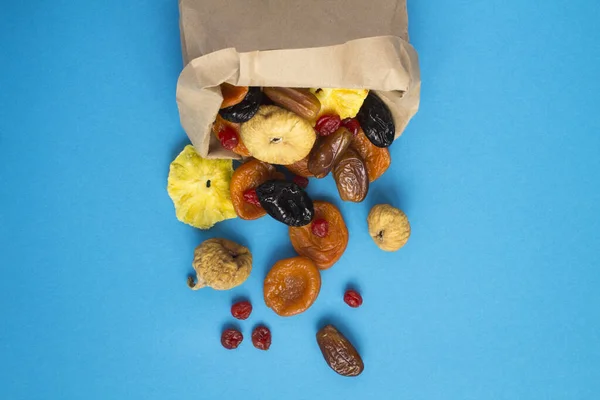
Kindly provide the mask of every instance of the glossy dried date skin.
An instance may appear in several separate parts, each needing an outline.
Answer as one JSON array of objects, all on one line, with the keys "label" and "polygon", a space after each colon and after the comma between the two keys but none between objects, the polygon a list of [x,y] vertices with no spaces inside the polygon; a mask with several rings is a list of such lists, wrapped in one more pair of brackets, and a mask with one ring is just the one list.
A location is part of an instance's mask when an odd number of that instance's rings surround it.
[{"label": "glossy dried date skin", "polygon": [[296,88],[266,87],[263,90],[264,94],[276,104],[308,120],[312,120],[316,118],[321,108],[320,100],[308,89]]},{"label": "glossy dried date skin", "polygon": [[230,107],[220,109],[219,114],[225,120],[236,123],[244,123],[251,119],[256,113],[261,105],[262,95],[262,91],[257,87],[250,87],[247,94],[243,100],[239,103]]},{"label": "glossy dried date skin", "polygon": [[312,201],[306,192],[295,183],[277,180],[270,180],[263,183],[256,188],[256,192],[261,205],[268,214],[275,219],[289,226],[303,226],[308,224],[312,221],[314,213],[314,207]]},{"label": "glossy dried date skin", "polygon": [[375,146],[383,148],[388,147],[393,143],[395,136],[395,127],[391,112],[381,99],[377,95],[370,91],[356,117],[367,137]]},{"label": "glossy dried date skin", "polygon": [[357,376],[361,374],[364,369],[364,364],[360,356],[357,351],[347,338],[346,338],[332,325],[327,325],[316,334],[318,344],[327,364],[337,373],[343,376]]},{"label": "glossy dried date skin", "polygon": [[351,132],[347,128],[341,127],[332,134],[321,138],[314,147],[311,152],[308,159],[308,170],[318,178],[324,178],[333,169],[334,165],[338,162],[350,145],[353,137]]},{"label": "glossy dried date skin", "polygon": [[350,148],[344,154],[334,168],[333,173],[337,188],[342,200],[354,202],[362,202],[367,195],[369,187],[369,179],[365,164],[356,151]]}]

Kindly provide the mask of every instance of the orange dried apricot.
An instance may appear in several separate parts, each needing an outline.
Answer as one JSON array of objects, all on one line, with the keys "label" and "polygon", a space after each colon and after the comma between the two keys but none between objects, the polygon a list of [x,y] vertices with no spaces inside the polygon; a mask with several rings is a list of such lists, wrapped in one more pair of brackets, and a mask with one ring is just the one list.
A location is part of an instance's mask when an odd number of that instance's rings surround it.
[{"label": "orange dried apricot", "polygon": [[217,138],[217,139],[221,140],[220,134],[228,129],[233,129],[237,135],[238,143],[232,150],[235,153],[244,157],[248,157],[251,155],[249,151],[244,144],[239,134],[240,124],[227,121],[218,114],[212,128],[213,132]]},{"label": "orange dried apricot", "polygon": [[371,143],[371,141],[367,138],[362,129],[360,129],[357,134],[353,136],[352,142],[350,146],[359,154],[364,161],[366,167],[370,182],[372,182],[379,178],[389,167],[391,163],[391,157],[388,149],[378,147]]},{"label": "orange dried apricot", "polygon": [[231,198],[235,212],[241,218],[247,220],[254,220],[266,215],[266,211],[258,203],[246,200],[248,196],[243,196],[246,192],[271,179],[284,179],[284,175],[276,171],[275,167],[271,165],[255,159],[252,159],[240,165],[234,172],[230,184],[230,190]]},{"label": "orange dried apricot", "polygon": [[[349,236],[348,230],[341,214],[337,207],[328,202],[322,201],[314,201],[314,214],[313,223],[302,227],[289,227],[289,235],[293,246],[297,253],[308,258],[312,259],[319,269],[327,269],[334,265],[340,258],[347,247]],[[323,230],[316,226],[314,230],[312,225],[316,223],[322,225],[324,220],[327,224],[326,235],[322,234]]]},{"label": "orange dried apricot", "polygon": [[226,83],[222,83],[220,86],[222,95],[223,97],[223,101],[221,105],[221,109],[233,106],[241,102],[245,97],[249,91],[249,87],[245,86],[236,86]]},{"label": "orange dried apricot", "polygon": [[307,178],[314,177],[314,174],[311,173],[308,168],[308,162],[309,156],[307,155],[306,157],[294,163],[289,165],[285,165],[285,168],[294,174],[303,177]]},{"label": "orange dried apricot", "polygon": [[264,281],[264,298],[267,306],[275,311],[279,316],[292,316],[306,311],[315,301],[319,293],[321,285],[321,279],[319,270],[313,261],[306,257],[294,257],[279,261],[272,267]]}]

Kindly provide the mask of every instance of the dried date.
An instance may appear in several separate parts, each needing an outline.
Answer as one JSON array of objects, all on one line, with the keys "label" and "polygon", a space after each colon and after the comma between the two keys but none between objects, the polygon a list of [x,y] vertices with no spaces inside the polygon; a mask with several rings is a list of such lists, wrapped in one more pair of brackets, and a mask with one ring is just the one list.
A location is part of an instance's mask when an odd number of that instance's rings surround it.
[{"label": "dried date", "polygon": [[342,200],[354,202],[362,202],[367,195],[369,187],[369,179],[365,164],[357,152],[350,148],[344,154],[334,168],[333,173],[338,191]]},{"label": "dried date", "polygon": [[324,358],[328,365],[337,373],[344,376],[358,376],[364,369],[364,364],[360,356],[357,351],[347,338],[346,338],[332,325],[327,325],[317,332],[316,338]]},{"label": "dried date", "polygon": [[322,137],[312,150],[309,156],[308,163],[308,169],[316,178],[324,178],[332,169],[349,147],[352,141],[352,134],[347,128],[341,127],[332,134],[327,136]]}]

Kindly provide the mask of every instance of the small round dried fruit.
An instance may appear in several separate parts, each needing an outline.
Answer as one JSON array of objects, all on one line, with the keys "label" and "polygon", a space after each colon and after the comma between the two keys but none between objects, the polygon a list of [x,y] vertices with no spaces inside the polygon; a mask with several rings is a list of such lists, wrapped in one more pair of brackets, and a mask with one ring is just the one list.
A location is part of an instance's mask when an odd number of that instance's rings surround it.
[{"label": "small round dried fruit", "polygon": [[260,203],[255,189],[249,189],[244,192],[243,197],[244,195],[244,200],[248,203],[260,207]]},{"label": "small round dried fruit", "polygon": [[250,302],[248,301],[241,301],[232,305],[231,309],[231,313],[234,318],[242,320],[246,320],[250,315],[252,311],[252,306]]},{"label": "small round dried fruit", "polygon": [[344,297],[344,302],[348,305],[353,308],[356,308],[362,305],[363,301],[362,296],[355,290],[349,289],[345,292]]},{"label": "small round dried fruit", "polygon": [[397,251],[406,244],[410,236],[411,230],[407,216],[400,210],[388,204],[380,204],[373,207],[370,212],[367,220],[368,224],[369,234],[379,248],[385,251]]},{"label": "small round dried fruit", "polygon": [[306,311],[315,301],[319,293],[321,285],[321,279],[319,270],[311,259],[304,257],[294,257],[279,261],[272,267],[264,281],[264,296],[265,304],[280,316],[292,316]]},{"label": "small round dried fruit", "polygon": [[235,153],[244,157],[249,157],[250,153],[242,141],[239,135],[240,128],[240,124],[227,121],[217,114],[215,121],[212,127],[212,130],[215,136],[223,146],[221,132],[228,130],[233,130],[236,134],[238,141],[238,145],[230,150]]},{"label": "small round dried fruit", "polygon": [[295,183],[299,186],[304,189],[308,186],[309,182],[308,178],[296,175],[295,177],[294,175],[293,182]]},{"label": "small round dried fruit", "polygon": [[223,331],[221,337],[221,343],[223,347],[230,350],[232,349],[236,349],[240,344],[243,340],[243,336],[241,332],[232,328],[230,328]]},{"label": "small round dried fruit", "polygon": [[324,115],[319,118],[316,123],[315,128],[317,132],[318,132],[320,136],[327,136],[333,133],[340,128],[341,121],[339,115]]},{"label": "small round dried fruit", "polygon": [[243,123],[249,121],[256,113],[260,107],[262,96],[262,91],[257,87],[250,87],[247,94],[242,101],[232,106],[220,109],[219,113],[225,120],[236,123]]},{"label": "small round dried fruit", "polygon": [[347,118],[341,121],[341,125],[349,130],[353,135],[357,135],[360,130],[361,129],[360,124],[356,118]]},{"label": "small round dried fruit", "polygon": [[314,235],[320,238],[323,238],[327,236],[328,232],[329,229],[327,220],[321,218],[314,221],[313,222],[311,228]]},{"label": "small round dried fruit", "polygon": [[269,350],[271,343],[271,332],[267,327],[263,326],[257,326],[254,330],[252,334],[252,342],[255,347],[260,350]]},{"label": "small round dried fruit", "polygon": [[304,190],[295,183],[277,180],[270,180],[263,183],[256,188],[257,195],[261,205],[268,214],[275,219],[289,226],[303,226],[309,224],[312,220],[314,212],[313,202]]},{"label": "small round dried fruit", "polygon": [[232,127],[227,127],[219,132],[219,139],[222,147],[228,150],[232,151],[238,146],[239,142],[239,138],[237,133]]}]

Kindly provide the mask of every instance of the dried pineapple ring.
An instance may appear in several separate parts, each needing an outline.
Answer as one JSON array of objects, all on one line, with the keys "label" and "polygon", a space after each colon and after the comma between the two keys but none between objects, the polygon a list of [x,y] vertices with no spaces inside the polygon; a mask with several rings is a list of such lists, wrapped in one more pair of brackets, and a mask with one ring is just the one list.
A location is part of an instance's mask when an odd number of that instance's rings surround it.
[{"label": "dried pineapple ring", "polygon": [[204,159],[197,154],[193,146],[187,145],[170,165],[167,190],[174,204],[177,218],[182,222],[201,229],[208,229],[218,222],[236,217],[230,195],[229,187],[233,171],[232,160]]},{"label": "dried pineapple ring", "polygon": [[318,116],[333,114],[339,115],[341,119],[349,118],[353,118],[356,116],[369,92],[369,90],[363,89],[350,89],[328,88],[322,88],[320,89],[309,89],[314,93],[321,103],[321,109]]}]

